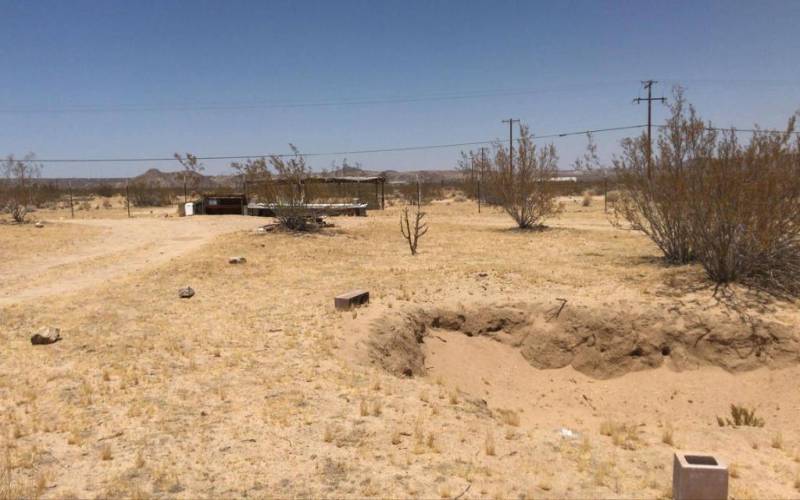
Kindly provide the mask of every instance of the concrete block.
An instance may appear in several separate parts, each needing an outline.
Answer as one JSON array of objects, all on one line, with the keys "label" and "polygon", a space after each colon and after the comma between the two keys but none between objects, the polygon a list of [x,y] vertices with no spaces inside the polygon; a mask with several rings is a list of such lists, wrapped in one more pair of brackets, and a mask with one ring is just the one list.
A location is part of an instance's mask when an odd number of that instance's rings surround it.
[{"label": "concrete block", "polygon": [[363,305],[369,303],[369,292],[362,290],[353,290],[335,297],[335,307],[339,310],[348,310],[355,306]]},{"label": "concrete block", "polygon": [[678,500],[726,500],[728,496],[728,466],[717,458],[709,454],[689,452],[676,452],[674,456],[673,469],[673,499]]}]

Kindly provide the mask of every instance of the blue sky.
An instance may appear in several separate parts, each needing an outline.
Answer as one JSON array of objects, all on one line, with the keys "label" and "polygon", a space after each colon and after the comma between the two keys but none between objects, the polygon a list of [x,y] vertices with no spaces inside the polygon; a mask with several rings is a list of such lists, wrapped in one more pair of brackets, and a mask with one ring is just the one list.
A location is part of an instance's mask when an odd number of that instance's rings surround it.
[{"label": "blue sky", "polygon": [[[645,121],[645,106],[630,103],[640,93],[640,79],[660,79],[659,95],[680,81],[703,116],[718,125],[781,127],[800,106],[800,1],[588,1],[512,2],[440,1],[145,1],[4,1],[0,1],[0,155],[34,152],[41,158],[167,157],[178,151],[210,156],[286,152],[290,141],[307,153],[464,142],[507,137],[502,118],[520,118],[540,134],[639,124]],[[349,156],[372,169],[418,169],[453,168],[458,148]],[[154,162],[145,164],[46,164],[44,176],[128,176],[150,167],[175,168],[175,164]],[[283,107],[273,104],[333,102],[457,96],[522,89],[522,94],[409,102]],[[555,139],[564,169],[583,151],[584,137]],[[602,158],[611,158],[625,132],[595,135]],[[229,172],[226,161],[207,161],[208,172]],[[314,157],[311,163],[319,169],[342,157]],[[655,121],[664,120],[664,109],[656,106]]]}]

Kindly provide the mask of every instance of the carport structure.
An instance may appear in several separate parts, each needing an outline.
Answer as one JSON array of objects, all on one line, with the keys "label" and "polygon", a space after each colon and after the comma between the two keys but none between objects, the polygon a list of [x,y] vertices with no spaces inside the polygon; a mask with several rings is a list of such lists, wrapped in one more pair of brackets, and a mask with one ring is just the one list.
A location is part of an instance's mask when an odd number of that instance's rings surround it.
[{"label": "carport structure", "polygon": [[292,184],[294,182],[299,182],[301,188],[306,185],[336,185],[340,187],[346,185],[359,185],[366,184],[375,186],[374,193],[374,207],[383,210],[385,207],[385,188],[386,178],[383,176],[308,176],[297,181],[286,179],[278,178],[255,182],[256,184],[261,183],[272,183],[280,185]]}]

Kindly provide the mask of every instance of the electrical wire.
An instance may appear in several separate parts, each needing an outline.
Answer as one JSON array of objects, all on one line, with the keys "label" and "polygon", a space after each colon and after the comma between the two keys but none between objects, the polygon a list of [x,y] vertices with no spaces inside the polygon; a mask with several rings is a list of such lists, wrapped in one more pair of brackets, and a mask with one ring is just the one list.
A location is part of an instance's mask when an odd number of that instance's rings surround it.
[{"label": "electrical wire", "polygon": [[[494,144],[496,140],[477,141],[443,144],[351,150],[345,151],[300,153],[301,156],[308,157],[331,156],[345,156],[350,155],[427,150]],[[178,161],[173,157],[148,157],[144,158],[68,158],[36,159],[35,161],[41,163],[95,163],[99,162],[112,163],[127,163],[173,161]],[[534,135],[533,139],[537,140],[609,132],[644,128],[647,125],[632,125],[628,126],[601,128],[597,129],[540,135]],[[267,154],[244,155],[225,155],[197,156],[197,160],[237,160],[275,156],[283,158],[297,156],[293,153],[282,153],[278,154],[266,153]]]}]

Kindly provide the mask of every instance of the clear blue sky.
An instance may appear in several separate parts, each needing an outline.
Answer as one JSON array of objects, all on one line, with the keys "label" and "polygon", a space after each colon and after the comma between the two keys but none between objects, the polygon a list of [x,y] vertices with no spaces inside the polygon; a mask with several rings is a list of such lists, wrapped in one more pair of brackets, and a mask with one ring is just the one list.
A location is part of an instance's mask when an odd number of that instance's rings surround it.
[{"label": "clear blue sky", "polygon": [[[476,141],[507,136],[501,118],[521,118],[539,134],[644,123],[645,106],[630,103],[640,92],[639,79],[661,79],[660,93],[679,80],[704,117],[719,125],[781,127],[800,104],[800,1],[550,1],[546,2],[404,1],[90,1],[0,1],[0,154],[34,152],[41,158],[88,157],[159,157],[187,151],[206,156],[286,152],[290,141],[306,152],[316,152]],[[350,156],[372,169],[453,168],[459,149]],[[176,165],[158,162],[150,164],[46,164],[44,176],[132,176],[152,166],[168,170]],[[277,107],[268,104],[331,102],[446,96],[524,89],[526,94],[394,103]],[[555,139],[564,169],[582,152],[584,138]],[[610,158],[624,132],[596,135],[602,157]],[[208,161],[208,172],[228,172],[226,161]],[[315,168],[328,167],[333,157],[313,158]],[[655,121],[664,120],[664,108],[656,107]]]}]

